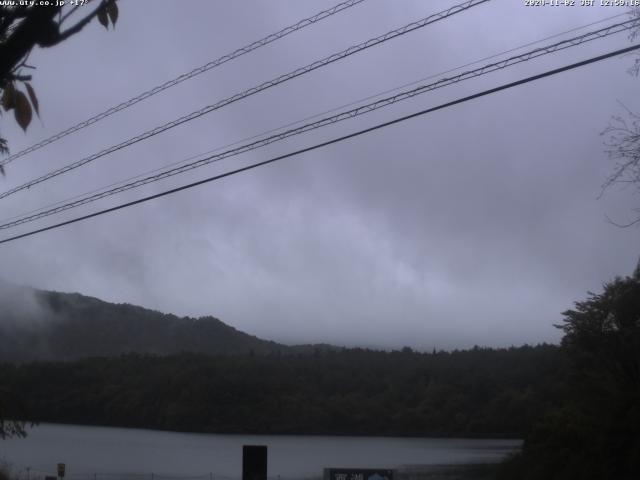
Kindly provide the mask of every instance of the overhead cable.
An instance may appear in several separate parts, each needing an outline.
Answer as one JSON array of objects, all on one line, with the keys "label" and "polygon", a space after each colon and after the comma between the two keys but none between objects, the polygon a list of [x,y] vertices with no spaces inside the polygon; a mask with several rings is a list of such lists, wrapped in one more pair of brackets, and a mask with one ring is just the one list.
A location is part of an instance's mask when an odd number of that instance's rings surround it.
[{"label": "overhead cable", "polygon": [[305,74],[362,51],[436,22],[484,3],[491,0],[470,0],[451,7],[441,12],[434,14],[351,47],[300,68],[220,101],[214,104],[202,108],[189,114],[145,132],[116,145],[107,148],[99,152],[67,165],[0,194],[1,199],[78,168],[105,156],[195,119],[235,102]]},{"label": "overhead cable", "polygon": [[424,115],[460,104],[485,96],[548,77],[640,49],[640,44],[617,50],[582,61],[551,70],[516,81],[512,82],[452,101],[391,120],[362,130],[269,159],[178,187],[122,204],[52,225],[27,232],[0,240],[0,244],[6,243],[99,216],[126,208],[189,189],[243,172],[247,171],[340,142]]},{"label": "overhead cable", "polygon": [[227,158],[251,151],[282,140],[368,113],[414,97],[418,95],[513,66],[549,54],[634,28],[638,25],[638,20],[629,20],[565,40],[496,62],[447,78],[384,98],[299,127],[287,130],[253,142],[215,154],[145,177],[105,190],[29,215],[1,224],[0,231],[37,220],[145,185],[171,177]]},{"label": "overhead cable", "polygon": [[621,13],[613,16],[606,17],[596,21],[567,30],[493,54],[471,62],[394,87],[324,111],[274,128],[269,129],[215,148],[157,167],[95,189],[78,194],[72,197],[60,200],[32,210],[0,219],[0,224],[21,217],[48,209],[94,193],[100,192],[108,189],[178,165],[183,164],[207,155],[277,132],[332,113],[390,93],[395,92],[422,82],[458,71],[464,68],[514,52],[552,39],[624,16],[628,16],[628,13]]},{"label": "overhead cable", "polygon": [[17,159],[89,126],[120,111],[130,107],[163,91],[246,54],[320,21],[365,1],[366,0],[348,0],[300,21],[279,31],[211,61],[175,78],[144,92],[79,123],[57,133],[8,157],[0,162],[3,166]]}]

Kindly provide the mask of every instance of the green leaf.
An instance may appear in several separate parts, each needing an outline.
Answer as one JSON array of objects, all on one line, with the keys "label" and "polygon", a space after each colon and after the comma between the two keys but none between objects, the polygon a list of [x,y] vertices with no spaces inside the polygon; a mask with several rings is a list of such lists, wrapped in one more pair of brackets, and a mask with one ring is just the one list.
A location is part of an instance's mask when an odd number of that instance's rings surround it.
[{"label": "green leaf", "polygon": [[106,11],[111,22],[114,27],[117,21],[119,12],[117,4],[113,1],[106,5]]},{"label": "green leaf", "polygon": [[32,119],[32,111],[31,106],[26,96],[23,92],[16,90],[15,99],[15,105],[14,112],[15,118],[17,122],[25,132]]},{"label": "green leaf", "polygon": [[101,25],[102,24],[108,31],[108,26],[109,20],[106,8],[103,8],[98,11],[97,16],[98,19]]},{"label": "green leaf", "polygon": [[37,97],[33,88],[29,83],[25,82],[25,86],[27,90],[31,103],[33,106],[38,116],[39,116],[39,103]]}]

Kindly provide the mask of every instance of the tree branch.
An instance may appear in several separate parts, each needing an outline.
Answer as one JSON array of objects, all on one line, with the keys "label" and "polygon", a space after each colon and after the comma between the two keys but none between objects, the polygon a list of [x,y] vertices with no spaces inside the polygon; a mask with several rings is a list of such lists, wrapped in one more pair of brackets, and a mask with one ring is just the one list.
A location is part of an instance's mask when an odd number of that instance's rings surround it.
[{"label": "tree branch", "polygon": [[52,34],[52,29],[57,29],[54,19],[55,16],[62,7],[58,6],[38,6],[38,8],[33,9],[29,13],[19,24],[7,39],[0,44],[0,79],[5,79],[12,72],[15,67],[31,50],[41,40]]},{"label": "tree branch", "polygon": [[30,81],[32,80],[32,76],[30,75],[25,75],[9,74],[9,77],[8,75],[7,79],[12,80],[16,80],[25,82],[26,81]]},{"label": "tree branch", "polygon": [[640,217],[639,217],[632,221],[628,223],[619,223],[614,221],[607,215],[605,215],[606,218],[608,222],[609,223],[617,227],[622,228],[627,228],[637,224],[640,224]]},{"label": "tree branch", "polygon": [[78,5],[73,6],[68,12],[61,16],[59,23],[59,26],[62,26],[63,22],[80,8],[80,4],[76,4]]},{"label": "tree branch", "polygon": [[86,6],[94,0],[85,0],[87,1],[83,4],[78,4],[72,7],[68,12],[63,15],[62,16],[58,26],[60,26],[71,16],[82,6]]},{"label": "tree branch", "polygon": [[46,46],[51,46],[56,44],[66,39],[75,34],[80,32],[98,13],[108,2],[110,0],[102,0],[97,8],[92,12],[79,21],[72,27],[71,27],[64,32],[59,33],[57,37],[55,43]]}]

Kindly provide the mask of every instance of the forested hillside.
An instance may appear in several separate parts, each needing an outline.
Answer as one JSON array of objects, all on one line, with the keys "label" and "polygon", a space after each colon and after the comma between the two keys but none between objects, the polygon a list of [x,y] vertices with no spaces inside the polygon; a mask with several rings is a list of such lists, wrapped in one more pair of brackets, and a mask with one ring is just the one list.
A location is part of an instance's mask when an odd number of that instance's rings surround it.
[{"label": "forested hillside", "polygon": [[364,350],[318,351],[315,355],[219,356],[184,354],[166,357],[128,355],[117,358],[98,358],[67,362],[0,366],[0,388],[11,393],[17,409],[11,414],[33,420],[205,432],[284,433],[437,436],[520,437],[556,396],[562,363],[558,346],[543,346],[505,349],[480,349],[422,354],[409,350],[386,352]]},{"label": "forested hillside", "polygon": [[240,332],[213,317],[181,318],[131,305],[108,303],[92,297],[2,285],[0,292],[0,363],[0,386],[7,410],[3,418],[215,432],[288,433],[520,437],[553,396],[562,362],[558,347],[547,345],[506,349],[482,349],[424,354],[405,349],[395,352],[335,348],[327,345],[285,346]]},{"label": "forested hillside", "polygon": [[[633,275],[606,283],[602,294],[593,294],[564,313],[562,345],[527,346],[505,349],[475,348],[465,351],[418,353],[408,348],[390,352],[324,346],[291,348],[241,333],[213,318],[196,319],[180,318],[128,305],[115,305],[79,295],[19,290],[3,301],[3,331],[0,343],[5,363],[0,363],[0,419],[137,427],[196,432],[486,437],[524,437],[523,452],[501,466],[500,479],[637,479],[640,472],[640,264]],[[35,357],[67,360],[26,362]]]},{"label": "forested hillside", "polygon": [[[116,356],[131,352],[167,355],[182,352],[191,352],[211,354],[243,354],[252,352],[258,354],[287,350],[288,347],[241,332],[213,317],[183,318],[127,304],[114,304],[78,294],[71,294],[36,290],[2,284],[0,290],[0,361],[23,362],[37,360],[69,360],[95,356]],[[312,347],[297,347],[302,350]]]}]

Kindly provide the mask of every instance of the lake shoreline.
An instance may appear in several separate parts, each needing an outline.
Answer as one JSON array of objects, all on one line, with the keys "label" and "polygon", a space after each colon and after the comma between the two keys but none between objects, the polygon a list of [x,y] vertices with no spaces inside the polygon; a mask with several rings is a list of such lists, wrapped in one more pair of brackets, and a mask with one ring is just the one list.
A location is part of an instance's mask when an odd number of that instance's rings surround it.
[{"label": "lake shoreline", "polygon": [[[45,421],[34,422],[32,426],[45,425],[76,426],[81,427],[112,428],[153,432],[161,432],[183,434],[206,435],[238,435],[261,436],[286,436],[309,437],[350,437],[373,438],[406,439],[432,439],[455,440],[485,440],[508,441],[523,441],[520,436],[501,434],[474,435],[470,434],[452,435],[433,433],[418,436],[414,435],[374,434],[351,432],[341,432],[319,433],[304,431],[290,431],[286,432],[278,431],[262,432],[227,430],[210,431],[200,430],[183,430],[112,423],[87,422],[81,423],[76,423],[60,421]],[[31,424],[31,420],[26,420],[28,433]]]},{"label": "lake shoreline", "polygon": [[67,480],[112,480],[132,474],[139,480],[153,480],[161,476],[179,480],[207,480],[218,477],[239,478],[242,462],[242,445],[266,445],[268,449],[269,476],[283,480],[295,478],[320,478],[324,468],[392,468],[398,471],[398,480],[475,479],[489,468],[481,465],[501,462],[507,455],[520,449],[521,440],[415,438],[342,436],[259,435],[184,433],[150,430],[58,424],[41,424],[29,429],[26,439],[7,439],[1,443],[0,459],[12,464],[18,480],[42,478],[55,472],[55,466],[59,461],[67,464]]}]

